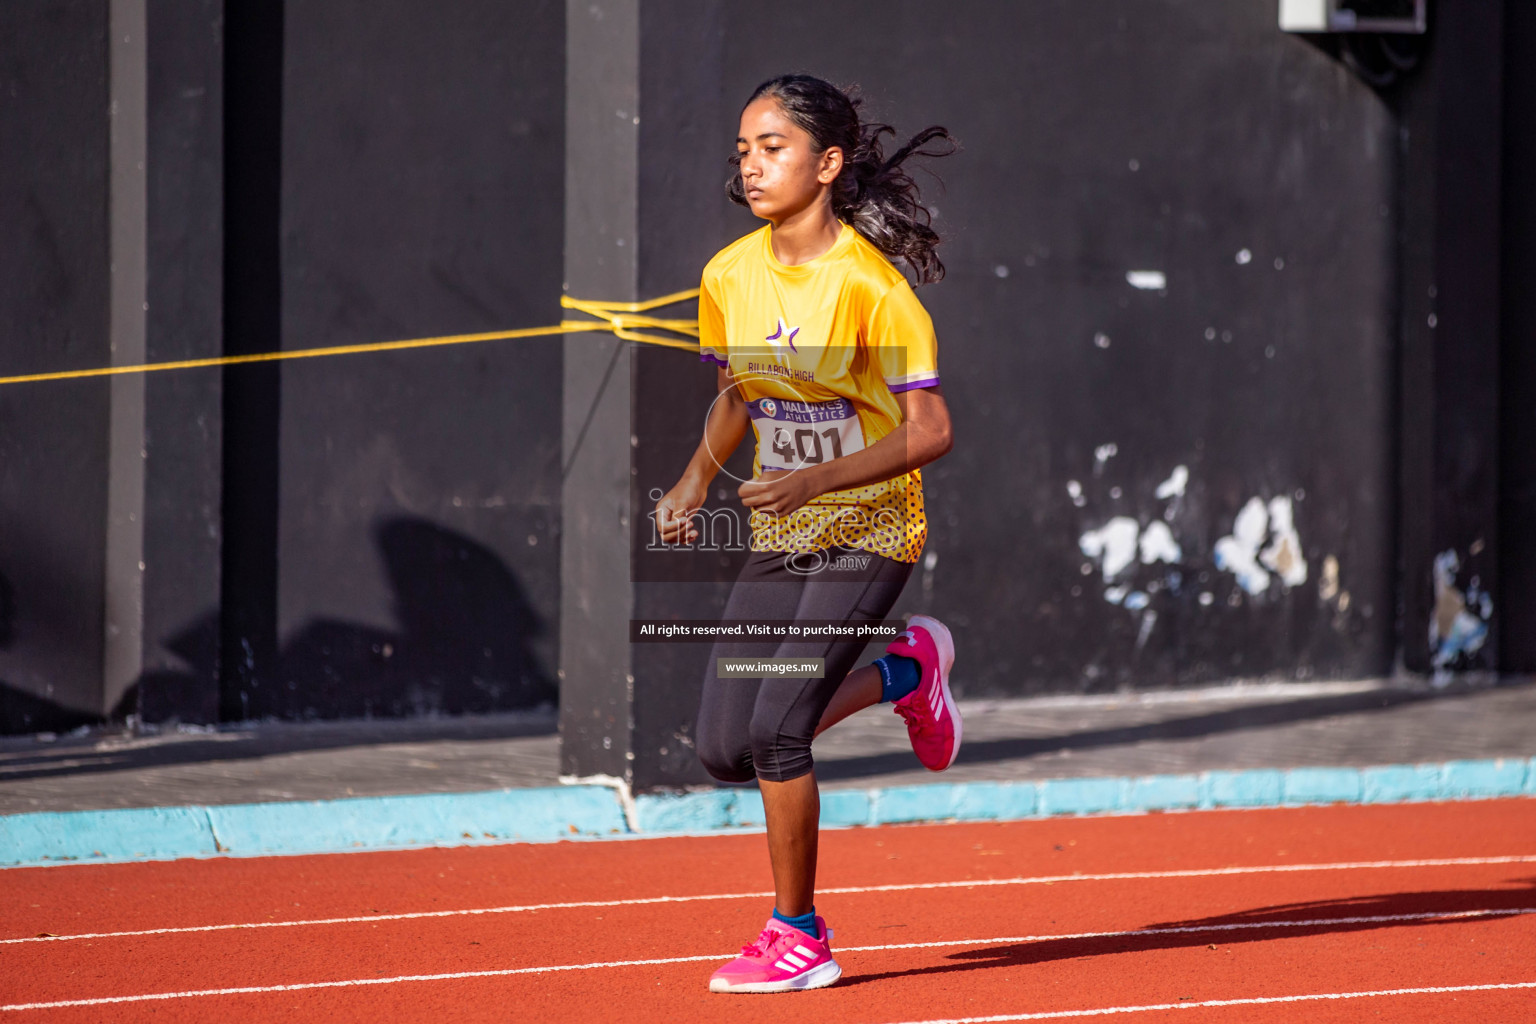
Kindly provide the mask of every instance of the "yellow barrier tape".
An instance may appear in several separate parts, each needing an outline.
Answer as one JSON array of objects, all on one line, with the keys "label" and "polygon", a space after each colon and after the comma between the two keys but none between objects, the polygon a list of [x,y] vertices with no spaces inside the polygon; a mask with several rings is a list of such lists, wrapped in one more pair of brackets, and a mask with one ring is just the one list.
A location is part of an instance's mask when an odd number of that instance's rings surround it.
[{"label": "yellow barrier tape", "polygon": [[623,340],[697,352],[697,343],[634,330],[638,328],[666,331],[698,339],[698,320],[659,318],[635,314],[695,299],[699,293],[694,289],[640,302],[609,302],[561,297],[561,306],[591,315],[595,320],[564,320],[556,326],[283,351],[0,377],[0,385],[145,373],[414,349],[509,339],[591,332],[611,332]]},{"label": "yellow barrier tape", "polygon": [[[561,299],[561,307],[578,310],[608,322],[610,330],[621,339],[693,351],[698,351],[698,344],[635,331],[630,328],[641,327],[688,335],[695,339],[699,337],[698,320],[669,319],[632,315],[698,298],[698,288],[640,302],[612,303],[576,299],[564,295]],[[582,329],[583,322],[566,320],[560,325],[564,328]]]}]

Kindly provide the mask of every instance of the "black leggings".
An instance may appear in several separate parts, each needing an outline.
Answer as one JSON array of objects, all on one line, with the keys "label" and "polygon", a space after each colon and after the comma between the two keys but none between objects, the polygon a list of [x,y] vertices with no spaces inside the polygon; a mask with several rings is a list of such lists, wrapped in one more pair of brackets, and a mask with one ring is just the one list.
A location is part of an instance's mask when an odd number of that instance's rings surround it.
[{"label": "black leggings", "polygon": [[[811,742],[823,712],[868,641],[860,639],[820,638],[808,641],[749,640],[716,643],[709,658],[697,724],[697,747],[702,763],[715,779],[744,783],[755,777],[771,781],[788,781],[812,772]],[[859,622],[881,621],[894,605],[914,566],[857,549],[832,549],[828,566],[815,573],[797,573],[787,568],[785,553],[753,552],[729,595],[723,619],[825,620]],[[716,678],[716,658],[797,657],[826,659],[824,678]],[[796,564],[804,568],[807,556],[799,556]]]}]

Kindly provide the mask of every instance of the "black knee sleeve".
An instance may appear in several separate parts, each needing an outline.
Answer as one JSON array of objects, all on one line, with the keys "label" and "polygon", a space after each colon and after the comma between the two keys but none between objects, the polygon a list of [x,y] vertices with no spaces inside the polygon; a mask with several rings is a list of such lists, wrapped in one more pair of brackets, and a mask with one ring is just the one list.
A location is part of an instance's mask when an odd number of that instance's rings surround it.
[{"label": "black knee sleeve", "polygon": [[740,737],[720,736],[713,730],[697,736],[697,751],[701,762],[710,775],[718,781],[736,783],[750,782],[755,776],[751,751]]},{"label": "black knee sleeve", "polygon": [[749,729],[750,755],[758,778],[783,783],[812,772],[811,735],[798,735],[789,725],[779,708],[771,708],[772,714],[754,713]]}]

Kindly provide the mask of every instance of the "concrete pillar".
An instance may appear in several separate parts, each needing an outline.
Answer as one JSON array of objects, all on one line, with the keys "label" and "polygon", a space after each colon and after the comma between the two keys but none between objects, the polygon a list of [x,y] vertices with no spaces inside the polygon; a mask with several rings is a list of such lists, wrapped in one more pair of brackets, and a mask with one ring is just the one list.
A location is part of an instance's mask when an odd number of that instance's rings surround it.
[{"label": "concrete pillar", "polygon": [[[147,119],[148,40],[144,0],[112,0],[109,9],[110,296],[109,331],[112,366],[133,365],[146,362]],[[110,378],[107,535],[105,567],[105,637],[103,661],[103,704],[106,711],[117,705],[137,679],[142,665],[143,627],[145,416],[145,377],[126,375]]]},{"label": "concrete pillar", "polygon": [[[114,0],[110,7],[110,340],[113,366],[217,356],[221,350],[223,0],[171,5],[146,4],[144,0]],[[110,382],[102,711],[110,715],[215,722],[217,638],[212,628],[219,605],[221,381],[217,371],[195,370],[113,377]]]},{"label": "concrete pillar", "polygon": [[[561,606],[559,650],[561,767],[565,774],[631,779],[633,685],[627,626],[635,607],[629,572],[632,351],[615,337],[571,334],[564,342],[562,455]],[[641,0],[569,0],[567,7],[567,121],[565,290],[574,296],[622,301],[636,299]]]},{"label": "concrete pillar", "polygon": [[[714,387],[714,372],[689,352],[635,346],[596,334],[570,336],[565,343],[561,639],[560,643],[562,771],[573,776],[610,775],[643,789],[708,781],[693,750],[692,729],[708,645],[628,643],[632,618],[708,618],[719,614],[739,557],[722,562],[645,557],[653,490],[673,484],[697,442]],[[728,205],[722,193],[734,115],[723,121],[720,89],[723,33],[719,5],[705,0],[663,4],[626,0],[568,3],[566,292],[577,297],[620,300],[647,298],[695,287],[704,264],[726,239]]]}]

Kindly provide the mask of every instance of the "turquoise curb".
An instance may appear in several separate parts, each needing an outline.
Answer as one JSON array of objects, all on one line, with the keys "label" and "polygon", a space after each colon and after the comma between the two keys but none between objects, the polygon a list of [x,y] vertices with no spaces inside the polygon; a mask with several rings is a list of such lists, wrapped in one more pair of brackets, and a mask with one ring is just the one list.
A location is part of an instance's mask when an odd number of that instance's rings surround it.
[{"label": "turquoise curb", "polygon": [[871,818],[873,798],[869,791],[847,790],[833,790],[821,792],[821,805],[820,822],[823,827],[846,827],[867,824]]},{"label": "turquoise curb", "polygon": [[[824,789],[821,793],[821,826],[826,827],[868,826],[929,821],[1000,821],[1070,815],[1329,804],[1369,804],[1536,795],[1536,758],[1350,768],[1299,768],[1287,770],[1209,771],[1197,774],[1043,780],[1038,782],[976,782],[894,786],[866,790]],[[755,789],[743,788],[642,795],[636,798],[639,834],[690,834],[763,826],[761,796]]]},{"label": "turquoise curb", "polygon": [[955,787],[960,791],[954,806],[955,817],[964,820],[1015,820],[1036,817],[1039,808],[1037,784],[1025,782],[975,782]]},{"label": "turquoise curb", "polygon": [[873,791],[870,796],[868,824],[887,824],[923,821],[945,820],[956,817],[955,806],[962,785],[936,783],[891,787]]},{"label": "turquoise curb", "polygon": [[547,841],[581,835],[599,835],[627,831],[623,816],[612,791],[602,787],[570,787],[453,794],[432,794],[294,803],[272,803],[208,807],[207,816],[222,850],[239,855],[340,852],[360,848],[400,848],[456,841]]},{"label": "turquoise curb", "polygon": [[1471,797],[1492,797],[1518,795],[1524,790],[1529,763],[1523,760],[1501,760],[1490,761],[1454,761],[1444,765],[1444,784],[1452,798]]},{"label": "turquoise curb", "polygon": [[[285,855],[423,847],[730,832],[764,827],[761,792],[745,787],[638,795],[628,821],[620,793],[604,786],[576,786],[347,799],[331,801],[129,809],[0,816],[0,867],[179,859],[189,857]],[[1376,804],[1536,795],[1536,757],[1358,768],[1306,768],[1014,782],[935,783],[866,789],[831,789],[821,792],[821,824],[826,828],[927,821],[1001,821],[1069,815],[1328,804]]]},{"label": "turquoise curb", "polygon": [[1148,810],[1168,810],[1197,808],[1200,804],[1200,786],[1198,776],[1160,775],[1123,780],[1121,806],[1133,806]]},{"label": "turquoise curb", "polygon": [[615,791],[597,785],[464,793],[432,794],[306,802],[130,809],[0,816],[0,866],[174,859],[223,855],[245,856],[305,854],[427,846],[550,841],[565,838],[605,836],[628,831]]},{"label": "turquoise curb", "polygon": [[738,791],[729,788],[708,791],[673,794],[643,794],[635,797],[636,829],[643,833],[670,833],[704,831],[731,827],[731,810]]},{"label": "turquoise curb", "polygon": [[1043,816],[1102,813],[1119,810],[1122,806],[1122,787],[1119,778],[1083,778],[1079,779],[1048,780],[1039,783],[1039,814]]},{"label": "turquoise curb", "polygon": [[1269,770],[1251,770],[1247,771],[1214,771],[1203,773],[1198,777],[1200,790],[1199,804],[1200,808],[1273,806],[1280,803],[1285,773]]},{"label": "turquoise curb", "polygon": [[219,852],[204,807],[167,807],[161,808],[20,814],[0,817],[0,862],[7,865],[106,860],[168,859],[214,855]]},{"label": "turquoise curb", "polygon": [[1441,777],[1440,766],[1426,765],[1419,766],[1393,765],[1366,769],[1362,771],[1362,800],[1366,803],[1386,803],[1434,800],[1439,792]]},{"label": "turquoise curb", "polygon": [[1361,781],[1359,769],[1302,768],[1286,772],[1283,784],[1283,795],[1285,804],[1346,803],[1358,803],[1361,799]]}]

